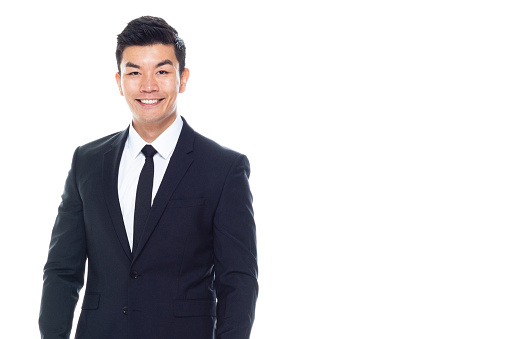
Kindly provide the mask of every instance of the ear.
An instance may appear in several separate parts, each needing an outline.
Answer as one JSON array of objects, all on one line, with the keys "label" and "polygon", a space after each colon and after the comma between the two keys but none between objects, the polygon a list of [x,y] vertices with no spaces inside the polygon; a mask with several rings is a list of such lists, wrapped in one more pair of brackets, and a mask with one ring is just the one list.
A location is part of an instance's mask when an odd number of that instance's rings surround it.
[{"label": "ear", "polygon": [[121,81],[121,77],[119,73],[117,72],[115,75],[115,80],[116,78],[117,85],[119,89],[120,95],[122,96],[124,95],[122,90]]},{"label": "ear", "polygon": [[185,68],[181,76],[179,89],[179,93],[183,93],[185,91],[187,83],[189,76],[189,69],[187,68]]}]

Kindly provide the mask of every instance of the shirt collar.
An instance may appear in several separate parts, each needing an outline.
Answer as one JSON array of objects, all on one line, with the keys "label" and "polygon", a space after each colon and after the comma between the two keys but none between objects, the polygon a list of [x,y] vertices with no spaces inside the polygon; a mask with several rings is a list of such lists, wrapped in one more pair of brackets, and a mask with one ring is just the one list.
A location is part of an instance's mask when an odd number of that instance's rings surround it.
[{"label": "shirt collar", "polygon": [[[155,140],[150,144],[158,151],[158,155],[166,159],[171,155],[175,147],[179,137],[183,124],[181,116],[177,114],[175,121]],[[126,146],[130,154],[133,159],[140,155],[142,148],[149,143],[145,142],[134,128],[131,121],[129,128],[129,132],[126,143]]]}]

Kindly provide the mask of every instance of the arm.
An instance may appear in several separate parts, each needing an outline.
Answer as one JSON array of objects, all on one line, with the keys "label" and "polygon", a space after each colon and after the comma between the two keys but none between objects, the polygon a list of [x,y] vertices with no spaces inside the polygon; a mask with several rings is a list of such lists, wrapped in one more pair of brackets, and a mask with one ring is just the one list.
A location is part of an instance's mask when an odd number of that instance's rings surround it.
[{"label": "arm", "polygon": [[44,268],[44,279],[39,322],[41,338],[46,339],[69,338],[71,330],[74,311],[79,295],[79,291],[84,283],[84,273],[86,257],[86,243],[84,227],[82,203],[76,183],[76,172],[78,147],[74,154],[71,169],[67,178],[62,199],[51,237],[47,263]]},{"label": "arm", "polygon": [[216,212],[214,220],[214,243],[216,288],[218,301],[217,312],[217,339],[248,339],[254,319],[256,301],[258,293],[257,274],[258,276],[256,241],[256,233],[252,205],[252,197],[249,186],[248,180],[250,172],[249,162],[244,155],[240,155],[233,164],[226,179]]}]

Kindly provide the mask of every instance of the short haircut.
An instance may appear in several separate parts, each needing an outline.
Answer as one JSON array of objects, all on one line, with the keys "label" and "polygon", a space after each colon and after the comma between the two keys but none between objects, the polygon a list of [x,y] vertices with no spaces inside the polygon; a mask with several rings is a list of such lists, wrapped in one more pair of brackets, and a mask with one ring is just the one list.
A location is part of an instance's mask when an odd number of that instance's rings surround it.
[{"label": "short haircut", "polygon": [[186,47],[183,40],[178,36],[178,32],[163,19],[158,17],[147,16],[143,16],[129,22],[125,28],[117,37],[116,57],[119,74],[121,73],[120,66],[123,53],[126,47],[135,46],[148,46],[156,44],[173,45],[176,57],[179,64],[179,72],[181,77],[185,66]]}]

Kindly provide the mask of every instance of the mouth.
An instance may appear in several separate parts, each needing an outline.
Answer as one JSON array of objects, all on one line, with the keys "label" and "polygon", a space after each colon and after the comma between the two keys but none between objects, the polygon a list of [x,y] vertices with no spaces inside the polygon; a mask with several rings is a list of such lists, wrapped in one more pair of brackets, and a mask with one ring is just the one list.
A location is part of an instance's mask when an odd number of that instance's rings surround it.
[{"label": "mouth", "polygon": [[137,101],[144,105],[155,105],[165,99],[136,99],[136,101]]}]

